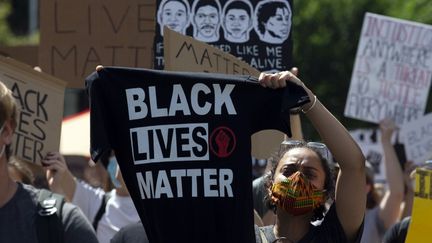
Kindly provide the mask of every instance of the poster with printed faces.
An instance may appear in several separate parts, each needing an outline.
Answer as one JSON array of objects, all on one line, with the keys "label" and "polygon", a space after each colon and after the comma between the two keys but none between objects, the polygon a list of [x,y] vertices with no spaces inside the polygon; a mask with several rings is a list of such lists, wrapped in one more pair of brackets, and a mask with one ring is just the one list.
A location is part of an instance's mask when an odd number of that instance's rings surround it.
[{"label": "poster with printed faces", "polygon": [[347,117],[377,123],[384,118],[391,117],[399,125],[422,117],[425,111],[432,75],[432,26],[374,14],[368,13],[365,16],[361,33],[344,114]]},{"label": "poster with printed faces", "polygon": [[427,160],[432,159],[432,112],[420,119],[407,123],[402,127],[401,132],[403,135],[405,147],[405,152],[408,160],[412,160],[419,165],[423,164]]},{"label": "poster with printed faces", "polygon": [[243,60],[260,71],[270,71],[286,70],[292,67],[292,13],[292,0],[267,0],[263,1],[253,0],[157,0],[156,23],[156,29],[154,45],[154,69],[164,69],[163,29],[165,25],[170,29],[185,35],[191,36],[197,40],[210,44]]}]

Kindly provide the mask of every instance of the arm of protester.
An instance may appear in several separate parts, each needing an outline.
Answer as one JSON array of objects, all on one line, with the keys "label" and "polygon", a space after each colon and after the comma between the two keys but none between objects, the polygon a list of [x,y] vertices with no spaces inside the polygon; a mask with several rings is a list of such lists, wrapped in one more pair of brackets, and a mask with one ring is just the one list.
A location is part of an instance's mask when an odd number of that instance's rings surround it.
[{"label": "arm of protester", "polygon": [[[302,130],[300,115],[298,114],[291,114],[290,117],[290,123],[291,127],[292,137],[290,138],[289,139],[287,135],[286,134],[284,140],[290,139],[294,140],[299,140],[303,141],[304,140]],[[298,76],[299,71],[297,67],[294,67],[289,71],[296,76]]]},{"label": "arm of protester", "polygon": [[415,170],[417,166],[414,162],[410,161],[407,161],[404,165],[404,180],[405,188],[404,201],[400,218],[402,221],[402,219],[412,215],[412,210],[415,193]]},{"label": "arm of protester", "polygon": [[[295,140],[299,140],[303,141],[304,140],[303,136],[301,123],[300,116],[297,114],[291,114],[290,117],[291,130],[292,134],[292,138],[289,138]],[[287,139],[286,137],[285,139]]]},{"label": "arm of protester", "polygon": [[392,135],[396,129],[395,123],[390,119],[385,119],[380,122],[381,138],[382,148],[383,146],[384,157],[385,173],[387,178],[388,188],[380,202],[379,207],[379,217],[383,224],[385,229],[387,229],[392,225],[398,221],[400,214],[400,207],[403,200],[404,191],[404,187],[403,174],[397,157],[396,152],[391,142]]},{"label": "arm of protester", "polygon": [[66,200],[71,203],[76,189],[76,181],[74,177],[68,168],[65,160],[63,156],[58,152],[48,152],[46,156],[43,158],[42,163],[46,171],[46,175],[49,187],[50,187],[51,191],[64,195]]},{"label": "arm of protester", "polygon": [[345,128],[325,107],[316,97],[311,90],[306,87],[303,82],[290,72],[286,71],[275,74],[269,74],[261,73],[260,78],[261,86],[275,88],[285,87],[287,81],[292,82],[303,87],[308,94],[311,101],[302,106],[302,110],[306,115],[320,135],[321,138],[339,163],[340,171],[336,185],[336,212],[347,237],[350,240],[354,239],[358,234],[363,221],[366,205],[366,195],[363,190],[358,190],[365,187],[365,159],[361,150]]}]

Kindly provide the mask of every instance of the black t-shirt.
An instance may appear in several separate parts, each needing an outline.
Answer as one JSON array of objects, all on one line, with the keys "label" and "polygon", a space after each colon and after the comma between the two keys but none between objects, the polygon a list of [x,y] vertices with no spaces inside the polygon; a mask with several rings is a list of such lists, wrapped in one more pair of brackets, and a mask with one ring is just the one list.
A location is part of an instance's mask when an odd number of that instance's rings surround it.
[{"label": "black t-shirt", "polygon": [[[325,242],[334,243],[343,243],[348,242],[345,233],[339,220],[336,212],[335,203],[333,203],[323,220],[320,224],[316,226],[311,224],[308,233],[297,243],[327,243]],[[276,238],[273,232],[274,225],[272,225],[259,228],[260,227],[255,226],[255,234],[257,239],[256,243],[263,243],[261,237],[262,233],[266,238],[268,243],[275,242]],[[363,230],[363,226],[361,226],[357,235],[358,235],[354,242],[360,242]]]},{"label": "black t-shirt", "polygon": [[383,243],[401,243],[405,242],[411,219],[411,217],[405,217],[405,218],[392,226],[387,230],[383,238]]},{"label": "black t-shirt", "polygon": [[252,77],[198,73],[188,73],[106,67],[102,71],[96,72],[87,78],[87,87],[90,95],[91,115],[91,146],[92,158],[96,161],[99,156],[110,149],[114,149],[124,179],[147,233],[150,242],[254,242],[251,176],[250,136],[257,131],[264,129],[276,129],[289,133],[289,127],[282,117],[287,117],[289,109],[308,102],[308,96],[302,87],[293,84],[284,89],[274,90],[261,88]]},{"label": "black t-shirt", "polygon": [[138,223],[131,224],[124,227],[119,230],[113,237],[110,241],[110,243],[147,243],[149,242],[145,231],[143,226],[141,222],[136,222]]}]

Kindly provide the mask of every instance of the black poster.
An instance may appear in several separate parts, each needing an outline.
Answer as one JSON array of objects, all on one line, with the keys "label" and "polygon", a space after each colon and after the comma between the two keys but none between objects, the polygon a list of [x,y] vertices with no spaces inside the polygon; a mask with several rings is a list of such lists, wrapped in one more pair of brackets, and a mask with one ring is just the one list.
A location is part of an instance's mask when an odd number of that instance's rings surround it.
[{"label": "black poster", "polygon": [[182,34],[191,36],[200,41],[210,44],[243,60],[258,70],[271,72],[290,69],[292,65],[292,0],[228,0],[157,0],[156,23],[156,29],[154,45],[154,69],[163,69],[164,65],[163,54],[163,25]]},{"label": "black poster", "polygon": [[253,210],[252,205],[251,146],[250,135],[263,129],[277,129],[283,132],[288,132],[289,126],[288,110],[309,101],[306,92],[299,86],[293,85],[283,89],[274,90],[263,88],[248,76],[232,76],[216,74],[171,72],[141,69],[133,69],[106,67],[102,70],[94,73],[87,78],[87,87],[90,98],[91,118],[91,146],[92,158],[95,162],[104,153],[114,149],[122,174],[149,238],[151,243],[206,242],[225,243],[254,242]]}]

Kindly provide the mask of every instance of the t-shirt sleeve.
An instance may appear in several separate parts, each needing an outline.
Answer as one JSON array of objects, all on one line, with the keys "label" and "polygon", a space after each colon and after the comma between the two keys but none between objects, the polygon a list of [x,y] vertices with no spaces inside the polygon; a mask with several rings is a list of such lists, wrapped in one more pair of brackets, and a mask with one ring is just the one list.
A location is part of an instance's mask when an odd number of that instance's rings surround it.
[{"label": "t-shirt sleeve", "polygon": [[90,121],[91,125],[90,134],[90,151],[91,157],[93,161],[97,162],[102,155],[110,151],[111,147],[109,143],[106,129],[103,107],[104,109],[102,98],[97,86],[104,85],[100,81],[100,76],[106,71],[103,68],[102,71],[94,72],[86,78],[86,88],[89,99],[90,107]]},{"label": "t-shirt sleeve", "polygon": [[[337,215],[335,202],[334,202],[325,216],[323,221],[321,225],[317,227],[319,227],[320,235],[317,237],[324,237],[324,239],[329,239],[328,243],[329,242],[348,242],[348,240],[341,224]],[[357,234],[357,236],[354,241],[355,242],[357,243],[361,241],[361,237],[363,232],[363,227],[364,221],[359,228]]]},{"label": "t-shirt sleeve", "polygon": [[65,203],[63,207],[62,216],[62,221],[64,229],[64,235],[65,243],[77,243],[75,242],[84,243],[97,243],[98,241],[95,233],[90,223],[83,214],[79,208],[74,205],[69,203]]},{"label": "t-shirt sleeve", "polygon": [[253,121],[254,119],[253,132],[255,132],[266,129],[277,129],[285,133],[291,137],[290,122],[289,117],[291,109],[297,108],[310,101],[308,95],[303,87],[290,82],[288,82],[286,87],[282,89],[278,89],[274,90],[267,88],[260,87],[256,90],[251,102],[253,103],[254,114]]},{"label": "t-shirt sleeve", "polygon": [[73,204],[79,207],[84,214],[91,223],[94,219],[98,211],[103,200],[103,197],[105,193],[101,188],[95,188],[86,183],[82,181],[78,181],[76,184],[76,189],[72,201]]},{"label": "t-shirt sleeve", "polygon": [[410,221],[410,217],[406,217],[406,218],[390,227],[386,232],[383,238],[383,243],[401,243],[405,242]]}]

